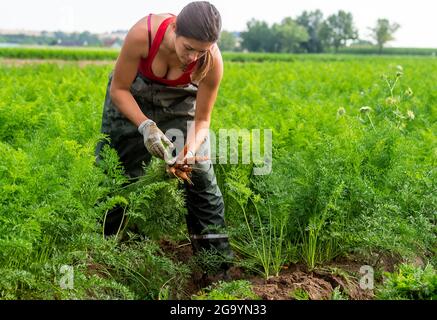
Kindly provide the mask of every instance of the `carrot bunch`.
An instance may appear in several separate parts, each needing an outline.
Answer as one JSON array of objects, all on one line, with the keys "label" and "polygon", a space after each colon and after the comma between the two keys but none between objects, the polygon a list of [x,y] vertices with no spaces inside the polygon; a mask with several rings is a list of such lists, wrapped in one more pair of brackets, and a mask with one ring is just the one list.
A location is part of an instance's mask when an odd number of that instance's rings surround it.
[{"label": "carrot bunch", "polygon": [[[190,185],[194,185],[191,179],[191,174],[194,169],[193,166],[196,162],[197,163],[209,160],[209,158],[204,156],[194,156],[189,158],[184,158],[184,159],[181,164],[178,160],[172,165],[167,165],[166,169],[167,173],[179,179],[179,180],[188,182]],[[186,149],[184,149],[184,153],[186,156]]]}]

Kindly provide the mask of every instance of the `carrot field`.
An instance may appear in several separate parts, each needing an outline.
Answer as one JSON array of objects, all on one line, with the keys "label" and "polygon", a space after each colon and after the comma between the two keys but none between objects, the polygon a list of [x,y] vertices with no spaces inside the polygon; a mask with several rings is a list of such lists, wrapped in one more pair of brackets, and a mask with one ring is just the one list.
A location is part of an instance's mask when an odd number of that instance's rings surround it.
[{"label": "carrot field", "polygon": [[[285,294],[292,299],[437,299],[436,221],[437,205],[437,59],[431,56],[279,55],[262,55],[262,62],[247,54],[232,54],[225,59],[225,73],[212,117],[211,127],[216,133],[221,129],[272,129],[272,173],[259,176],[253,174],[253,164],[215,164],[215,171],[226,205],[225,213],[231,244],[237,257],[238,274],[228,282],[219,282],[207,288],[189,287],[199,266],[215,269],[214,257],[190,256],[183,195],[178,180],[166,176],[163,162],[156,160],[145,170],[145,176],[132,186],[126,187],[122,167],[114,150],[106,149],[103,163],[95,166],[94,147],[99,139],[103,104],[108,76],[113,67],[113,59],[105,65],[80,65],[73,61],[63,63],[13,64],[0,60],[0,299],[275,299],[283,296],[266,296],[263,284],[278,285],[280,276],[290,280]],[[115,237],[104,238],[102,227],[106,212],[116,204],[123,204],[131,228],[122,229]],[[372,267],[375,285],[371,288],[360,286],[361,266]],[[304,282],[318,276],[326,285]]]}]

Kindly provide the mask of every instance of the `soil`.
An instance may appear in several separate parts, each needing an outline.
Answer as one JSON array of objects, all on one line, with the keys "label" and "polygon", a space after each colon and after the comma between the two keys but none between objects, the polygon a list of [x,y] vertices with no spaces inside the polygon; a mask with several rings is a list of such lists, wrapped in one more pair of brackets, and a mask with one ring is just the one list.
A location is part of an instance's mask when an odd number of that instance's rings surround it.
[{"label": "soil", "polygon": [[[334,289],[341,292],[342,297],[351,300],[368,300],[373,299],[374,294],[373,290],[366,289],[360,289],[359,280],[362,276],[360,273],[361,266],[370,264],[348,256],[348,258],[338,259],[322,267],[309,271],[304,264],[293,264],[283,267],[279,275],[266,279],[260,275],[256,275],[238,267],[231,267],[226,278],[221,275],[205,278],[197,271],[193,271],[185,287],[183,299],[188,299],[210,284],[219,280],[229,281],[246,279],[251,282],[254,293],[264,300],[291,300],[299,298],[298,292],[305,292],[310,300],[324,300],[331,299],[333,294]],[[189,263],[193,256],[190,243],[182,243],[178,244],[168,240],[160,240],[160,246],[165,255],[177,262]],[[392,257],[378,257],[373,267],[379,270],[392,271],[399,260]]]}]

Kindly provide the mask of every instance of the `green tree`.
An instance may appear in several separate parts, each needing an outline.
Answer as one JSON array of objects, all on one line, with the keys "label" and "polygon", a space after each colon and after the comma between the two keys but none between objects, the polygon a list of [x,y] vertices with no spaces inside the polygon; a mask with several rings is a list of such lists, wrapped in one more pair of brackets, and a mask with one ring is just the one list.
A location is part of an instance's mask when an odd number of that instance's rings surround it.
[{"label": "green tree", "polygon": [[236,36],[232,33],[227,31],[222,31],[220,37],[218,44],[220,49],[223,51],[234,51],[236,50],[237,42]]},{"label": "green tree", "polygon": [[309,36],[308,41],[302,43],[301,46],[306,52],[315,53],[319,53],[324,51],[323,40],[322,42],[321,32],[323,25],[323,14],[320,10],[310,11],[312,12],[305,11],[295,19],[297,23],[305,28]]},{"label": "green tree", "polygon": [[261,21],[253,19],[247,23],[247,31],[241,33],[242,41],[242,47],[250,51],[259,52],[273,52],[275,46],[276,40],[273,31],[265,21]]},{"label": "green tree", "polygon": [[341,10],[336,14],[334,14],[328,17],[326,21],[323,24],[321,31],[322,38],[324,43],[335,48],[336,53],[340,47],[345,46],[347,40],[353,40],[358,38],[358,31],[354,26],[352,14]]},{"label": "green tree", "polygon": [[301,44],[309,40],[309,36],[306,30],[303,26],[297,24],[297,22],[290,17],[286,17],[288,18],[284,18],[280,24],[274,24],[272,28],[275,40],[274,49],[275,52],[284,52],[288,53],[300,51]]},{"label": "green tree", "polygon": [[371,34],[372,38],[376,41],[379,51],[380,55],[382,53],[383,47],[386,43],[392,40],[394,40],[394,36],[393,35],[400,27],[400,25],[396,23],[391,24],[388,19],[378,19],[374,28],[368,28],[371,30]]}]

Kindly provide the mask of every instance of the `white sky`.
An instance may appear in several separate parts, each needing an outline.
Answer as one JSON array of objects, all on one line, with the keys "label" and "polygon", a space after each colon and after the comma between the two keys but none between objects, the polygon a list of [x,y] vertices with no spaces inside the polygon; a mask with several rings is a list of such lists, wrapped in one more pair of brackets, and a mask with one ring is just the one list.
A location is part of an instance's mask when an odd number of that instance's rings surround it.
[{"label": "white sky", "polygon": [[[373,26],[378,18],[385,18],[402,25],[395,35],[396,39],[388,45],[403,47],[430,47],[437,48],[437,0],[299,0],[258,0],[248,1],[226,0],[209,0],[217,7],[221,14],[223,22],[223,29],[231,31],[243,31],[246,27],[246,22],[253,18],[271,23],[278,22],[286,16],[295,17],[305,10],[321,9],[325,17],[341,9],[352,13],[361,38],[368,38],[368,27]],[[137,0],[127,0],[121,1],[109,0],[0,0],[0,29],[48,30],[78,31],[105,32],[121,29],[126,31],[138,20],[150,12],[154,13],[171,12],[176,14],[191,0],[157,0],[153,1]]]}]

